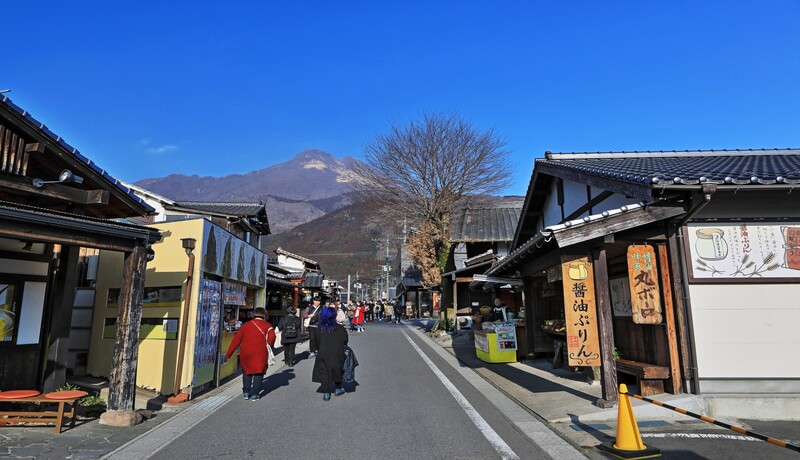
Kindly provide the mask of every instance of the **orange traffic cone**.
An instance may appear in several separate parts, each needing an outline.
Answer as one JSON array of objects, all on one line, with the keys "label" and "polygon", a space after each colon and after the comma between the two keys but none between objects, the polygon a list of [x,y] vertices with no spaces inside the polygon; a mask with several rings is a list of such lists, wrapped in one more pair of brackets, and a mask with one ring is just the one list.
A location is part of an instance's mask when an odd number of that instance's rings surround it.
[{"label": "orange traffic cone", "polygon": [[627,386],[624,384],[620,384],[620,397],[618,407],[618,417],[616,441],[612,446],[602,445],[598,446],[599,449],[613,456],[624,459],[641,459],[652,458],[661,456],[660,450],[655,448],[649,448],[643,443],[627,392]]}]

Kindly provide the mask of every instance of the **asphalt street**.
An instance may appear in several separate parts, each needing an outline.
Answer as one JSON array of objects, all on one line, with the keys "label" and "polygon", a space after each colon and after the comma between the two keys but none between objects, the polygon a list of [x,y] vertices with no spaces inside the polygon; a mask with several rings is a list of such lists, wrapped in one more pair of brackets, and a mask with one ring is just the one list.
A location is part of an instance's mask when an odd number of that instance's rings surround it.
[{"label": "asphalt street", "polygon": [[[370,324],[364,333],[350,333],[350,343],[360,363],[356,371],[356,381],[345,386],[346,394],[326,402],[318,385],[311,382],[313,359],[305,352],[299,355],[300,362],[292,368],[283,367],[265,380],[263,398],[254,402],[237,397],[217,408],[209,416],[165,444],[152,458],[164,459],[237,458],[247,457],[329,459],[401,459],[422,458],[429,459],[552,458],[547,453],[469,382],[425,341],[408,327],[385,324]],[[562,458],[583,458],[577,449]]]}]

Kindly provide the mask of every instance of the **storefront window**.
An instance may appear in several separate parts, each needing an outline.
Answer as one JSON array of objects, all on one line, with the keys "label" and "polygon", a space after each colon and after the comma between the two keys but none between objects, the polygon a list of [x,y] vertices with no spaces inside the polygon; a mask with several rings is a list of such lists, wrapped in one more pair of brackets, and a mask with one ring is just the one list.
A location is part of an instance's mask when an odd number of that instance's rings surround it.
[{"label": "storefront window", "polygon": [[[166,287],[146,287],[143,297],[143,307],[179,307],[182,293],[182,286],[168,286]],[[118,308],[119,304],[119,298],[121,290],[118,288],[108,290],[107,303],[107,308]]]}]

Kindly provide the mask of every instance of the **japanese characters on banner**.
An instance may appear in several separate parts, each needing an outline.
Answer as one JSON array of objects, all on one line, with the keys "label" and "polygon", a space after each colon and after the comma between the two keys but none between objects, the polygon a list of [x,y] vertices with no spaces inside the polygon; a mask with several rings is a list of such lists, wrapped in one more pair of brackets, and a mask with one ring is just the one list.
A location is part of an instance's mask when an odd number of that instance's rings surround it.
[{"label": "japanese characters on banner", "polygon": [[601,366],[598,330],[593,272],[592,265],[587,256],[562,256],[562,271],[568,356],[568,362],[570,366]]},{"label": "japanese characters on banner", "polygon": [[735,279],[741,281],[768,279],[800,279],[800,223],[796,222],[770,223],[756,222],[715,222],[711,224],[688,224],[688,247],[693,278],[706,281]]},{"label": "japanese characters on banner", "polygon": [[654,247],[647,245],[630,245],[627,252],[628,270],[628,279],[630,287],[632,318],[635,324],[660,324],[663,319],[659,285],[658,280],[658,272]]}]

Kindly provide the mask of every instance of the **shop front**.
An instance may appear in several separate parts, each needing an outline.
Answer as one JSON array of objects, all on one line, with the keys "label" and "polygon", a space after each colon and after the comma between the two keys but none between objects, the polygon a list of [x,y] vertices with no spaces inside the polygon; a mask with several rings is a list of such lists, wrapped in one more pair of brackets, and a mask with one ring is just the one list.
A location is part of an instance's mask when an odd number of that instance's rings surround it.
[{"label": "shop front", "polygon": [[[552,357],[554,365],[566,365],[602,382],[602,405],[616,400],[617,381],[632,383],[642,394],[693,392],[757,392],[766,388],[778,393],[796,391],[800,365],[786,365],[786,360],[768,352],[774,340],[787,344],[798,342],[778,318],[798,318],[797,308],[784,300],[798,293],[795,259],[799,209],[781,205],[781,198],[800,182],[800,150],[745,152],[652,152],[577,154],[549,154],[536,164],[511,254],[487,271],[486,276],[515,277],[524,282],[527,335],[534,355]],[[639,170],[641,177],[625,172]]]},{"label": "shop front", "polygon": [[[154,390],[163,394],[194,393],[219,384],[220,380],[235,374],[239,368],[236,358],[224,362],[221,358],[241,324],[251,319],[253,308],[265,306],[266,256],[256,248],[204,218],[150,224],[165,236],[152,247],[156,255],[151,263],[145,293],[139,349],[139,369],[136,379],[137,386]],[[103,251],[100,256],[92,346],[89,356],[89,374],[106,377],[110,370],[107,365],[116,327],[116,297],[121,260],[117,254]]]}]

